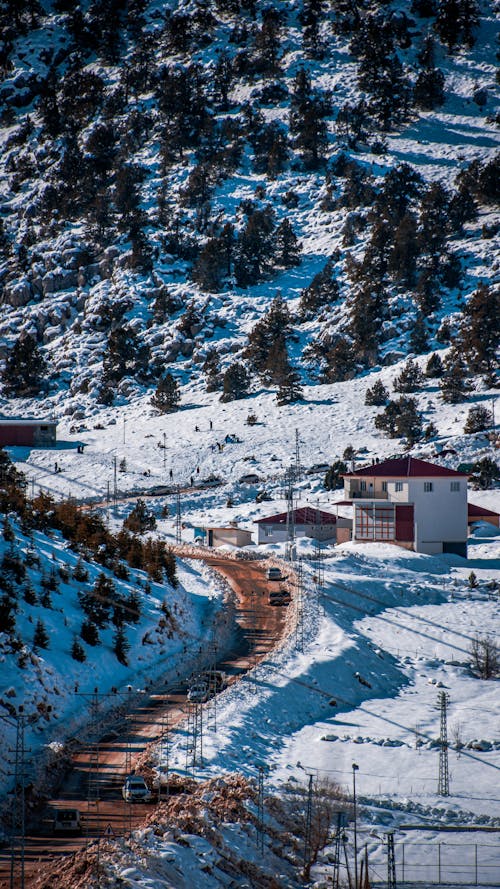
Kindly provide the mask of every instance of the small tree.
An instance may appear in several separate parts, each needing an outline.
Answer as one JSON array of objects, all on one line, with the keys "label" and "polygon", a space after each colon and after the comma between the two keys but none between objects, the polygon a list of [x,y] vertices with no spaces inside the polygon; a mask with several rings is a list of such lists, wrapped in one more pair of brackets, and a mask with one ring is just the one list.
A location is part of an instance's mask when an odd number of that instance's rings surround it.
[{"label": "small tree", "polygon": [[162,413],[172,412],[177,410],[181,399],[179,384],[169,371],[159,381],[156,390],[151,399],[151,404]]},{"label": "small tree", "polygon": [[156,519],[153,513],[147,509],[145,502],[141,499],[138,499],[137,503],[123,523],[123,527],[134,533],[143,534],[147,531],[153,531],[156,527]]},{"label": "small tree", "polygon": [[395,391],[401,393],[411,393],[420,389],[423,382],[423,375],[418,365],[413,359],[409,358],[406,363],[401,372],[394,380],[393,386]]},{"label": "small tree", "polygon": [[365,397],[365,405],[372,406],[382,406],[387,403],[389,396],[389,392],[381,380],[377,380],[372,387],[367,389]]},{"label": "small tree", "polygon": [[343,474],[348,472],[346,462],[337,459],[330,467],[326,473],[324,481],[324,486],[326,490],[334,490],[343,486]]},{"label": "small tree", "polygon": [[83,622],[81,627],[80,634],[81,638],[88,644],[92,646],[95,646],[99,644],[99,635],[97,627],[94,622],[88,619]]},{"label": "small tree", "polygon": [[402,396],[398,401],[390,401],[382,413],[375,417],[375,424],[376,428],[382,431],[392,438],[406,437],[409,447],[422,437],[422,421],[421,416],[418,411],[415,399]]},{"label": "small tree", "polygon": [[487,489],[495,482],[500,481],[500,469],[498,463],[489,457],[485,457],[474,463],[471,468],[471,481],[475,488]]},{"label": "small tree", "polygon": [[498,646],[493,638],[489,635],[476,635],[472,641],[470,650],[472,670],[481,678],[486,680],[496,678],[500,673],[500,659]]},{"label": "small tree", "polygon": [[246,367],[240,362],[233,362],[227,369],[223,377],[223,391],[220,400],[223,402],[227,402],[245,397],[248,393],[250,382],[250,378]]},{"label": "small tree", "polygon": [[44,624],[42,620],[38,618],[35,628],[33,639],[33,648],[35,649],[39,648],[44,649],[49,649],[49,637]]},{"label": "small tree", "polygon": [[72,658],[78,662],[83,663],[86,659],[86,655],[85,651],[83,647],[75,635],[72,645],[71,650],[71,654]]},{"label": "small tree", "polygon": [[426,377],[431,378],[437,378],[441,376],[443,372],[443,364],[441,359],[438,353],[432,353],[427,362],[424,373]]},{"label": "small tree", "polygon": [[43,379],[47,372],[47,364],[43,355],[38,348],[35,338],[29,334],[20,334],[7,358],[4,370],[1,377],[7,396],[27,397],[38,394],[42,386]]},{"label": "small tree", "polygon": [[477,405],[470,408],[464,427],[464,434],[470,434],[483,431],[490,428],[493,423],[492,413],[487,409],[481,405]]},{"label": "small tree", "polygon": [[120,624],[117,628],[113,638],[113,650],[119,662],[125,666],[128,666],[128,662],[127,655],[130,649],[130,643],[127,641],[123,627]]}]

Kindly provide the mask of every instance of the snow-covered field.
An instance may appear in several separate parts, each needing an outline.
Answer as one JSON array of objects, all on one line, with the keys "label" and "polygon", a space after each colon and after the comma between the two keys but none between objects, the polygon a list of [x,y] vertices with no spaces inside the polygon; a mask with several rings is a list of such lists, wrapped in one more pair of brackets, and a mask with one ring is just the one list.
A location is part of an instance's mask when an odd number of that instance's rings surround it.
[{"label": "snow-covered field", "polygon": [[[498,635],[500,620],[498,592],[489,590],[487,582],[500,579],[500,537],[491,526],[481,524],[470,541],[468,561],[454,556],[424,556],[386,545],[324,547],[324,587],[315,588],[311,541],[298,541],[298,555],[304,558],[306,589],[301,630],[259,668],[254,681],[245,680],[223,692],[218,707],[216,732],[208,724],[204,740],[205,765],[198,776],[213,777],[229,771],[256,777],[259,765],[266,764],[266,786],[278,789],[287,781],[305,782],[309,774],[329,778],[352,790],[352,762],[358,764],[357,788],[359,804],[358,847],[367,844],[375,876],[386,878],[385,834],[395,829],[398,868],[401,864],[402,842],[414,849],[406,851],[407,879],[417,879],[414,861],[430,861],[425,879],[436,883],[436,842],[458,843],[456,881],[465,886],[470,878],[468,843],[478,844],[481,882],[500,883],[499,833],[439,834],[439,826],[500,827],[498,780],[500,759],[498,682],[475,679],[469,668],[469,648],[476,633]],[[358,448],[357,463],[394,453],[396,444],[375,434],[369,409],[361,410],[365,389],[375,377],[313,389],[301,404],[279,409],[269,394],[220,406],[207,394],[192,392],[192,405],[168,417],[158,417],[142,402],[118,412],[103,411],[73,435],[62,422],[57,451],[11,452],[34,485],[61,495],[106,497],[108,481],[113,492],[113,461],[126,459],[127,471],[117,475],[119,492],[171,483],[170,472],[185,491],[181,495],[184,542],[193,540],[193,525],[234,520],[255,531],[254,519],[283,510],[283,472],[295,457],[295,429],[299,429],[300,457],[305,466],[338,458],[349,443]],[[439,443],[458,449],[463,460],[493,453],[483,436],[462,436],[454,406],[443,406],[431,389],[421,395],[440,430]],[[449,694],[448,717],[450,797],[438,796],[440,714],[437,704],[439,691]],[[298,501],[328,506],[343,494],[323,490],[321,475],[304,475],[298,487]],[[187,565],[180,568],[184,606],[200,616],[200,597],[208,592],[197,571]],[[147,501],[158,514],[158,534],[168,541],[174,539],[174,498]],[[184,742],[180,734],[169,741],[170,768],[185,767]],[[471,492],[470,500],[498,509],[498,491]],[[109,523],[119,525],[132,503],[108,504]],[[224,481],[214,489],[197,488],[199,482],[214,473]],[[262,481],[252,486],[237,483],[242,472],[254,471]],[[183,671],[182,652],[169,648],[171,666]],[[272,503],[255,503],[255,494],[265,488],[273,499]],[[142,876],[137,885],[155,887],[169,884]],[[252,410],[263,425],[247,426],[244,419]],[[434,455],[434,445],[412,451],[429,459]],[[228,433],[242,440],[217,449]],[[469,590],[468,576],[473,568],[480,585]],[[159,518],[166,499],[172,507],[169,518]],[[322,863],[315,874],[320,883],[329,866]],[[86,445],[82,456],[71,445],[76,439]],[[94,665],[91,683],[97,682],[100,665]],[[456,466],[457,457],[450,454],[442,461]],[[63,472],[52,472],[56,458]],[[271,552],[284,555],[279,544]],[[208,596],[219,595],[211,585]]]}]

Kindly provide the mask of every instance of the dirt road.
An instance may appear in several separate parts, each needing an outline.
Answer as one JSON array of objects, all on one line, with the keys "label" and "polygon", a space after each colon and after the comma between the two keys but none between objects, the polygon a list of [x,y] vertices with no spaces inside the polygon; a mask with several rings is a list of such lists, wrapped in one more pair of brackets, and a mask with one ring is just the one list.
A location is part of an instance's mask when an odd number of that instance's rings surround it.
[{"label": "dirt road", "polygon": [[[99,740],[98,744],[82,747],[75,753],[71,771],[65,780],[59,797],[52,800],[40,820],[36,833],[25,838],[23,854],[20,837],[16,845],[14,857],[9,849],[0,850],[0,889],[48,887],[47,877],[52,863],[98,839],[124,834],[140,824],[151,811],[151,804],[127,804],[120,795],[124,776],[137,762],[148,746],[165,737],[166,725],[170,731],[187,718],[189,708],[186,695],[186,686],[175,689],[165,689],[144,697],[140,704],[125,714],[121,722]],[[268,601],[269,584],[266,578],[266,563],[252,560],[240,561],[210,552],[199,555],[204,561],[224,576],[236,594],[238,631],[235,651],[223,653],[216,667],[228,674],[230,683],[236,681],[271,651],[285,632],[286,608],[269,606]],[[82,836],[53,836],[51,825],[50,810],[61,807],[73,807],[82,811],[84,823]],[[213,705],[209,702],[202,707],[206,709]]]}]

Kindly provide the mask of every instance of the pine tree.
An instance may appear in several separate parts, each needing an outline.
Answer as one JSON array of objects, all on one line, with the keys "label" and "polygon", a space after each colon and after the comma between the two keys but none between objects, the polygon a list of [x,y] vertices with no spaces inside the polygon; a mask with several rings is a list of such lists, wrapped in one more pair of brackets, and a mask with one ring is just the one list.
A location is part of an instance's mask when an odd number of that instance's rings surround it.
[{"label": "pine tree", "polygon": [[300,253],[301,245],[296,236],[288,219],[286,217],[278,227],[275,234],[275,241],[276,245],[275,260],[279,265],[285,268],[290,268],[299,264],[300,260]]},{"label": "pine tree", "polygon": [[2,375],[3,386],[6,396],[27,397],[38,394],[43,387],[44,379],[48,369],[45,359],[38,347],[35,338],[29,334],[21,334],[16,341],[8,355]]},{"label": "pine tree", "polygon": [[365,405],[382,406],[387,403],[389,396],[388,390],[381,380],[376,380],[373,386],[366,390],[365,401]]},{"label": "pine tree", "polygon": [[432,353],[427,362],[425,370],[425,376],[431,378],[437,378],[441,376],[443,372],[443,364],[441,359],[438,353]]},{"label": "pine tree", "polygon": [[481,405],[470,407],[464,427],[464,434],[470,434],[484,431],[492,427],[493,419],[492,413],[488,409]]},{"label": "pine tree", "polygon": [[91,619],[86,619],[82,624],[80,632],[80,635],[83,641],[92,646],[97,646],[100,642],[98,630],[96,625]]},{"label": "pine tree", "polygon": [[458,338],[460,351],[465,357],[471,370],[476,373],[481,372],[492,374],[497,365],[497,354],[500,343],[500,290],[481,283],[467,303],[464,310]]},{"label": "pine tree", "polygon": [[456,351],[451,351],[448,355],[443,363],[443,375],[440,382],[441,398],[447,403],[456,404],[465,400],[470,389],[470,385],[467,379],[467,371],[462,357]]},{"label": "pine tree", "polygon": [[418,411],[415,399],[402,396],[396,401],[390,401],[385,408],[383,412],[375,417],[375,424],[376,428],[384,432],[391,438],[403,437],[407,439],[408,446],[411,446],[422,437],[422,425],[421,416]]},{"label": "pine tree", "polygon": [[38,618],[35,628],[33,639],[33,648],[35,649],[39,648],[44,649],[49,649],[49,636],[47,632],[44,624],[42,620]]},{"label": "pine tree", "polygon": [[110,386],[120,382],[123,377],[132,376],[142,380],[146,379],[148,373],[150,357],[149,345],[140,341],[138,335],[130,325],[124,324],[114,328],[109,335],[107,347],[103,360],[103,383]]},{"label": "pine tree", "polygon": [[435,23],[436,31],[442,43],[446,44],[450,53],[457,44],[464,44],[470,48],[475,44],[475,32],[479,23],[479,9],[477,0],[440,0]]},{"label": "pine tree", "polygon": [[123,527],[133,533],[143,534],[147,531],[153,531],[156,527],[156,519],[153,513],[147,509],[145,502],[139,498],[135,506],[127,517],[123,523]]},{"label": "pine tree", "polygon": [[179,383],[170,372],[167,372],[159,381],[155,392],[151,398],[151,404],[162,413],[169,413],[177,410],[181,399]]},{"label": "pine tree", "polygon": [[85,651],[83,647],[75,635],[72,645],[71,650],[71,655],[74,660],[83,663],[86,659],[86,655]]},{"label": "pine tree", "polygon": [[290,115],[289,122],[290,132],[294,138],[294,146],[299,152],[305,166],[310,169],[315,169],[323,162],[328,143],[327,130],[325,119],[331,112],[331,102],[329,96],[312,88],[310,76],[304,68],[300,68],[297,73],[294,82],[290,105]]},{"label": "pine tree", "polygon": [[220,401],[227,402],[243,398],[249,394],[250,378],[249,374],[245,366],[240,362],[233,362],[227,369],[223,376],[223,389]]},{"label": "pine tree", "polygon": [[215,347],[210,347],[208,350],[202,365],[202,370],[206,376],[206,388],[207,392],[217,391],[221,386],[220,361],[219,355]]},{"label": "pine tree", "polygon": [[290,364],[285,343],[283,339],[276,344],[277,355],[274,364],[274,370],[273,375],[274,381],[278,383],[278,389],[276,397],[278,405],[292,404],[303,398],[303,391],[300,381],[300,375]]},{"label": "pine tree", "polygon": [[300,317],[304,320],[314,317],[319,309],[326,305],[330,305],[338,300],[339,296],[339,289],[334,270],[334,263],[332,259],[329,259],[321,271],[316,274],[310,284],[301,293],[299,307],[299,311]]},{"label": "pine tree", "polygon": [[128,662],[127,655],[131,647],[126,637],[124,629],[122,626],[118,626],[113,637],[113,650],[119,662],[125,666],[128,666]]},{"label": "pine tree", "polygon": [[411,393],[420,389],[423,382],[423,375],[418,365],[413,359],[409,358],[403,368],[400,374],[394,379],[393,386],[395,391],[401,393]]},{"label": "pine tree", "polygon": [[347,464],[341,460],[336,460],[330,467],[326,473],[324,481],[324,488],[327,490],[335,490],[343,486],[343,474],[347,473],[348,469]]}]

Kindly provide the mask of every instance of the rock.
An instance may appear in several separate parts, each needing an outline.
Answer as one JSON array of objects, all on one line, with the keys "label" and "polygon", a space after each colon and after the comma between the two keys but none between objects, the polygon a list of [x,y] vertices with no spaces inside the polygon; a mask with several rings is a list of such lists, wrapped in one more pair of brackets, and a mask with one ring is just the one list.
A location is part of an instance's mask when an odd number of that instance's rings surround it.
[{"label": "rock", "polygon": [[29,281],[24,279],[14,284],[7,286],[4,291],[4,301],[14,307],[25,307],[33,298],[33,289]]}]

